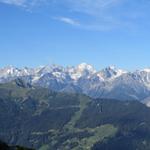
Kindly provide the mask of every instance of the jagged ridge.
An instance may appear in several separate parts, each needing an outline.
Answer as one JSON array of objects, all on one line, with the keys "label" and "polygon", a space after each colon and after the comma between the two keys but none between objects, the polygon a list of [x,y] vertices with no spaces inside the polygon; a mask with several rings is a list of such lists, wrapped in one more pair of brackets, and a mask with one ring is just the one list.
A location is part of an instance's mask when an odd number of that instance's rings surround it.
[{"label": "jagged ridge", "polygon": [[13,80],[17,78],[20,78],[29,84],[43,87],[51,89],[57,91],[72,92],[83,93],[95,98],[101,97],[106,98],[112,98],[124,100],[139,100],[143,101],[150,96],[150,70],[149,68],[141,70],[137,70],[133,72],[125,71],[121,69],[117,69],[116,67],[112,66],[105,68],[100,71],[96,71],[90,64],[83,63],[75,67],[64,67],[57,65],[51,65],[43,66],[36,68],[28,68],[26,67],[22,69],[17,68],[11,66],[0,69],[0,83],[5,83]]}]

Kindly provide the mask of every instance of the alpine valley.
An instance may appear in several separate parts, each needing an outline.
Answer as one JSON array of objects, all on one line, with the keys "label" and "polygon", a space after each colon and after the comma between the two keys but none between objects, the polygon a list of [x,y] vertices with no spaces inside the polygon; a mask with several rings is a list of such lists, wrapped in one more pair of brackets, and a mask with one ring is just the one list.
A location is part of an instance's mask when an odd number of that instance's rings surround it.
[{"label": "alpine valley", "polygon": [[6,67],[0,70],[0,148],[3,150],[27,150],[23,147],[28,147],[32,149],[41,150],[150,150],[150,108],[146,106],[150,106],[150,69],[139,70],[132,72],[125,71],[111,66],[99,71],[97,71],[90,65],[83,63],[75,67],[66,67],[66,68],[56,65],[45,66],[36,68],[25,68],[21,69],[14,67]]}]

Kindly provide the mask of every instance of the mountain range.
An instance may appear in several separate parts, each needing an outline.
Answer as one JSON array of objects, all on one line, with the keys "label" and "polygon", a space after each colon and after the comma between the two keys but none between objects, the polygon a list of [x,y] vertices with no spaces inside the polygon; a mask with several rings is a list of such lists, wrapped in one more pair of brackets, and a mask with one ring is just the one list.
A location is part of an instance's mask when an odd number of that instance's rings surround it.
[{"label": "mountain range", "polygon": [[19,78],[29,84],[33,86],[38,86],[51,89],[52,90],[62,92],[82,93],[87,95],[93,98],[107,98],[123,100],[138,100],[145,103],[149,106],[150,96],[150,67],[142,70],[137,70],[132,72],[119,69],[113,66],[110,66],[99,71],[95,70],[93,66],[83,63],[75,67],[64,67],[57,65],[52,65],[42,66],[35,68],[30,68],[26,67],[22,68],[22,69],[10,66],[0,69],[0,83],[6,83]]}]

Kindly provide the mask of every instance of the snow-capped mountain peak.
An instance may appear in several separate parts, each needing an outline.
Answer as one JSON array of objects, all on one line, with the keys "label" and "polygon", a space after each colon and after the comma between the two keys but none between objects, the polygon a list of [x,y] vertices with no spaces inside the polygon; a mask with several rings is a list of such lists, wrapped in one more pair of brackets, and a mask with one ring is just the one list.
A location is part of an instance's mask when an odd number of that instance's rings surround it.
[{"label": "snow-capped mountain peak", "polygon": [[40,86],[54,90],[59,91],[65,91],[69,92],[69,90],[86,94],[95,98],[99,97],[103,91],[103,97],[109,98],[126,99],[133,99],[140,100],[145,98],[149,96],[150,98],[150,67],[142,70],[138,70],[133,72],[129,72],[119,69],[114,66],[110,66],[105,68],[100,71],[96,71],[90,64],[82,63],[77,66],[73,67],[64,67],[57,65],[48,65],[40,67],[34,68],[29,68],[25,67],[20,69],[12,66],[10,66],[0,69],[0,83],[4,83],[9,82],[15,79],[19,78],[35,86]]},{"label": "snow-capped mountain peak", "polygon": [[79,78],[84,77],[88,78],[90,76],[95,73],[96,73],[96,71],[93,67],[93,66],[90,65],[85,63],[80,63],[82,64],[77,65],[79,66],[73,67],[68,68],[69,75],[70,75],[73,80],[77,81]]},{"label": "snow-capped mountain peak", "polygon": [[116,78],[120,76],[125,73],[128,73],[126,71],[119,69],[114,66],[110,66],[108,67],[107,67],[104,69],[98,72],[97,75],[100,79],[105,80],[111,80]]},{"label": "snow-capped mountain peak", "polygon": [[81,71],[81,72],[86,70],[92,73],[95,73],[96,71],[93,66],[90,65],[85,63],[82,63],[77,66],[77,70]]},{"label": "snow-capped mountain peak", "polygon": [[3,68],[0,70],[0,77],[5,77],[3,78],[10,76],[17,76],[19,72],[19,69],[16,68],[12,66],[8,66]]},{"label": "snow-capped mountain peak", "polygon": [[140,70],[148,73],[150,73],[150,68],[144,68],[146,69]]}]

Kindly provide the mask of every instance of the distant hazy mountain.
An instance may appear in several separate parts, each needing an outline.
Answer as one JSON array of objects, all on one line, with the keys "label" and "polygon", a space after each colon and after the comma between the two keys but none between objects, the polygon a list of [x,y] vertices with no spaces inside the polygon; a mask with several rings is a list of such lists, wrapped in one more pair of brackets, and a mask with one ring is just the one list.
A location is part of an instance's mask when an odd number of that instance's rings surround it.
[{"label": "distant hazy mountain", "polygon": [[56,65],[43,66],[36,68],[28,68],[26,67],[21,69],[11,66],[0,69],[0,83],[4,83],[9,82],[17,78],[20,78],[28,83],[32,85],[40,86],[42,87],[51,89],[56,91],[71,92],[83,93],[89,96],[96,98],[112,98],[124,100],[139,100],[141,101],[145,99],[150,96],[150,69],[137,70],[133,72],[124,71],[113,66],[108,67],[100,71],[96,71],[92,66],[85,63],[83,63],[75,67],[64,67]]}]

